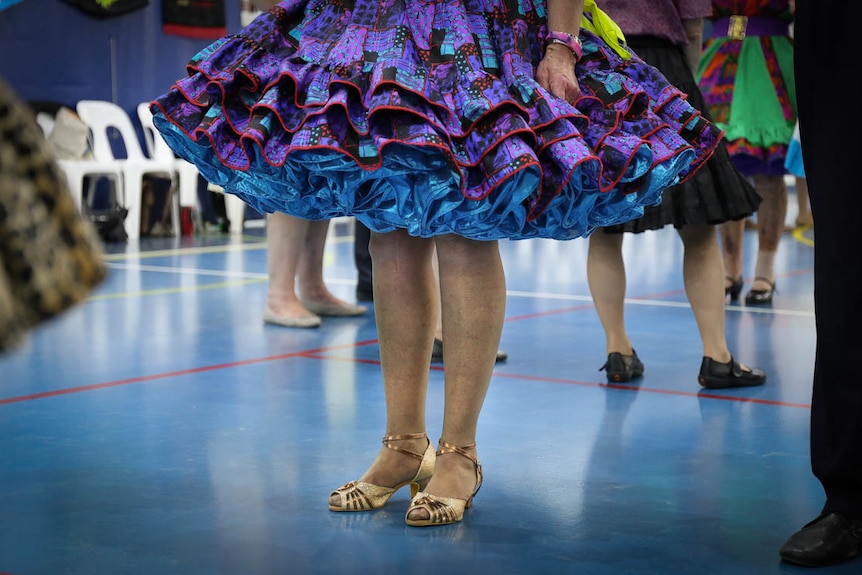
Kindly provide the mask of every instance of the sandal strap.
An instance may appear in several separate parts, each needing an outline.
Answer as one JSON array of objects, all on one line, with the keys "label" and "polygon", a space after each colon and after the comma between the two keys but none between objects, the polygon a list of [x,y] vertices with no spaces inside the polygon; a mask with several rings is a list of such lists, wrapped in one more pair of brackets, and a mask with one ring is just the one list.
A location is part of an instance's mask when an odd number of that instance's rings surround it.
[{"label": "sandal strap", "polygon": [[483,477],[482,466],[476,456],[466,450],[475,449],[476,445],[475,441],[465,446],[458,446],[450,443],[440,438],[438,444],[437,456],[447,453],[457,453],[470,460],[474,465],[476,477],[476,485],[470,500],[478,492],[482,485],[483,481]]},{"label": "sandal strap", "polygon": [[753,281],[761,281],[769,285],[770,287],[773,291],[778,291],[774,288],[776,288],[776,282],[773,281],[766,277],[762,276],[756,276]]},{"label": "sandal strap", "polygon": [[382,442],[387,448],[411,457],[420,461],[423,461],[424,457],[424,453],[416,453],[407,449],[391,444],[391,442],[427,438],[427,433],[422,432],[420,433],[397,435],[391,435],[383,437]]},{"label": "sandal strap", "polygon": [[440,438],[438,442],[437,456],[447,453],[457,453],[471,460],[476,466],[480,465],[478,459],[472,454],[467,451],[471,449],[475,449],[476,443],[474,442],[464,446],[458,446],[447,442],[441,438]]}]

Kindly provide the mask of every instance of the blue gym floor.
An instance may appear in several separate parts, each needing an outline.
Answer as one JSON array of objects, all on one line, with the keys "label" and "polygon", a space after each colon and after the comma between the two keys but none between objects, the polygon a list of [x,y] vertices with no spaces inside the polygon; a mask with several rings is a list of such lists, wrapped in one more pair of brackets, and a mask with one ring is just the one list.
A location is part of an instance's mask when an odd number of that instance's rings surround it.
[{"label": "blue gym floor", "polygon": [[[702,393],[697,380],[702,348],[682,284],[682,245],[673,229],[626,237],[624,245],[629,281],[626,313],[630,336],[646,367],[645,377],[633,384],[607,385],[604,378],[605,340],[586,285],[586,240],[501,242],[508,282],[507,318],[501,345],[510,358],[496,368],[479,427],[478,445],[486,482],[460,525],[414,529],[403,524],[409,490],[399,491],[384,509],[367,513],[334,513],[326,508],[329,491],[360,476],[376,455],[384,429],[384,402],[373,311],[360,318],[326,319],[319,329],[279,328],[261,323],[267,288],[266,247],[261,228],[242,234],[153,239],[108,246],[109,278],[86,302],[34,332],[24,346],[0,358],[0,573],[16,575],[378,574],[759,574],[811,572],[779,563],[777,551],[787,537],[818,513],[824,496],[808,465],[808,423],[815,339],[812,293],[813,232],[786,233],[777,259],[777,293],[772,307],[727,306],[729,347],[740,361],[767,369],[769,380],[763,387]],[[356,277],[349,224],[331,229],[324,274],[334,293],[352,302]],[[430,438],[438,438],[443,397],[442,367],[431,366],[428,418]],[[752,270],[757,232],[747,231],[746,270]],[[817,573],[860,573],[861,561]]]}]

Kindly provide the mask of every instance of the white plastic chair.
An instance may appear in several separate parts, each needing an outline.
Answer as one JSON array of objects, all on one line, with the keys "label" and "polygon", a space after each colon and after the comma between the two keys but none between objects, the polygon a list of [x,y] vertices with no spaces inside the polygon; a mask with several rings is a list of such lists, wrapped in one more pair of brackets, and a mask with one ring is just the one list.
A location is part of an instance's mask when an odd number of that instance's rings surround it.
[{"label": "white plastic chair", "polygon": [[[92,129],[94,159],[101,162],[113,160],[119,163],[123,178],[123,205],[129,210],[125,225],[129,239],[140,239],[140,223],[142,208],[142,185],[145,174],[170,178],[173,186],[175,175],[174,162],[166,159],[149,158],[143,153],[138,136],[129,116],[123,108],[111,102],[98,100],[80,100],[76,106],[79,117]],[[179,200],[177,194],[173,194],[172,221],[175,234],[179,236]],[[111,133],[118,133],[126,153],[126,157],[118,156],[110,139]]]},{"label": "white plastic chair", "polygon": [[55,124],[55,118],[51,115],[45,112],[40,112],[36,114],[36,120],[46,139],[50,136]]},{"label": "white plastic chair", "polygon": [[[66,178],[69,191],[78,210],[83,212],[83,183],[89,179],[89,200],[92,201],[97,179],[101,177],[109,178],[119,194],[122,186],[122,177],[120,168],[118,163],[114,161],[106,162],[100,162],[90,159],[73,160],[57,158],[56,163]],[[45,112],[39,112],[35,117],[46,139],[50,138],[56,124],[55,117]]]},{"label": "white plastic chair", "polygon": [[137,114],[142,126],[148,155],[152,158],[173,162],[174,166],[180,205],[199,209],[198,192],[199,171],[194,165],[181,158],[177,158],[173,152],[155,128],[148,102],[141,102],[137,108]]},{"label": "white plastic chair", "polygon": [[[152,157],[167,158],[172,158],[177,166],[179,199],[181,205],[194,207],[200,209],[197,192],[197,186],[199,172],[194,165],[181,158],[176,158],[173,152],[158,133],[153,124],[152,114],[149,107],[149,103],[144,102],[139,104],[137,110],[147,141],[148,151]],[[208,191],[215,190],[225,195],[226,214],[231,224],[231,232],[243,232],[246,203],[234,194],[227,193],[220,187],[209,184]]]},{"label": "white plastic chair", "polygon": [[83,207],[84,201],[84,183],[89,179],[88,194],[88,205],[92,205],[92,202],[97,180],[102,177],[110,179],[118,197],[123,195],[124,180],[121,166],[116,162],[105,162],[94,160],[75,160],[57,159],[56,164],[65,175],[69,191],[78,210],[85,214]]}]

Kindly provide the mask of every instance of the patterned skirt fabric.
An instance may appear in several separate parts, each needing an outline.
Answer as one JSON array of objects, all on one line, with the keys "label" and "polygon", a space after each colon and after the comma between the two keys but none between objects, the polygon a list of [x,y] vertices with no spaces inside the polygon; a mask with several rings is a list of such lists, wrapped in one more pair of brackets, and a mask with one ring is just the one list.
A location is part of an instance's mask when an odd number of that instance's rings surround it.
[{"label": "patterned skirt fabric", "polygon": [[[607,228],[608,232],[639,232],[660,229],[668,225],[680,228],[686,225],[699,224],[715,225],[728,221],[741,219],[750,216],[756,211],[762,200],[750,181],[737,170],[727,151],[726,143],[723,139],[712,156],[695,174],[684,182],[666,189],[662,194],[662,200],[659,205],[646,207],[643,217],[621,224]],[[628,44],[642,59],[658,68],[671,83],[688,95],[688,101],[709,118],[703,98],[698,88],[683,49],[665,40],[651,37],[627,37]]]},{"label": "patterned skirt fabric", "polygon": [[796,101],[793,74],[793,47],[791,38],[780,36],[747,36],[741,40],[718,36],[707,41],[698,74],[698,82],[713,121],[725,131],[728,142],[728,150],[737,166],[746,176],[761,175],[785,175],[785,159],[796,120]]},{"label": "patterned skirt fabric", "polygon": [[623,59],[598,37],[582,29],[584,53],[575,70],[584,96],[573,106],[545,91],[534,79],[546,30],[546,6],[542,0],[444,0],[429,3],[416,0],[287,0],[260,16],[242,31],[213,43],[189,62],[188,75],[152,103],[157,128],[178,155],[197,165],[204,177],[264,212],[280,211],[316,221],[350,214],[378,233],[400,228],[421,237],[452,233],[479,240],[584,237],[597,228],[641,217],[644,207],[659,202],[662,190],[688,177],[713,153],[722,132],[701,116],[657,70],[636,57]]}]

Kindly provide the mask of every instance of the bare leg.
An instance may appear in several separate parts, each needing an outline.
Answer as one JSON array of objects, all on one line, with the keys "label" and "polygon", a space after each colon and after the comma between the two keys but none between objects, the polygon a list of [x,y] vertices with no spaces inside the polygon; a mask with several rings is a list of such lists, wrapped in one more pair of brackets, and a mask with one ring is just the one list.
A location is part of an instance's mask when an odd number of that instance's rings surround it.
[{"label": "bare leg", "polygon": [[347,306],[351,305],[332,295],[323,280],[323,257],[326,246],[326,235],[329,230],[329,220],[311,221],[298,218],[281,213],[275,213],[268,216],[266,228],[267,256],[267,266],[269,270],[269,287],[266,300],[267,306],[272,313],[281,318],[293,318],[314,316],[300,301],[299,297],[306,301],[326,305]]},{"label": "bare leg", "polygon": [[[438,308],[437,320],[435,330],[435,338],[442,341],[443,337],[442,304]],[[436,248],[435,246],[434,254],[432,258],[432,264],[435,280],[435,285],[439,298],[439,291],[440,287],[439,282],[439,262],[436,253]]]},{"label": "bare leg", "polygon": [[588,281],[593,301],[606,336],[607,354],[617,352],[627,356],[633,353],[632,344],[626,332],[624,318],[624,302],[626,290],[626,275],[622,253],[623,234],[609,234],[600,229],[590,236],[588,254]]},{"label": "bare leg", "polygon": [[743,242],[745,227],[745,220],[739,220],[737,221],[730,221],[723,223],[718,226],[723,256],[724,270],[725,278],[723,283],[725,287],[729,287],[732,281],[727,278],[739,279],[743,277],[743,264],[742,260]]},{"label": "bare leg", "polygon": [[813,227],[813,218],[810,206],[807,179],[800,177],[795,177],[795,184],[798,211],[795,223],[797,227]]},{"label": "bare leg", "polygon": [[[436,238],[442,300],[442,319],[446,335],[445,356],[445,406],[441,438],[451,444],[465,446],[475,442],[478,420],[496,360],[496,354],[501,335],[506,303],[505,277],[497,243],[468,240],[457,236],[441,236]],[[425,491],[438,496],[467,500],[476,488],[476,472],[472,461],[456,453],[447,453],[438,457],[436,470]],[[428,518],[427,510],[419,508],[409,511],[409,518],[416,520]]]},{"label": "bare leg", "polygon": [[[434,329],[437,313],[438,297],[431,265],[434,240],[412,237],[401,229],[385,234],[372,233],[369,247],[373,263],[373,290],[386,402],[386,435],[407,435],[426,431],[425,407]],[[419,464],[416,460],[383,446],[374,462],[360,480],[382,486],[394,486],[416,474]],[[428,439],[399,440],[398,447],[422,454],[428,445]],[[330,503],[337,503],[339,498],[333,497]]]},{"label": "bare leg", "polygon": [[314,249],[313,246],[306,246],[306,232],[310,222],[282,213],[272,213],[267,218],[267,259],[269,279],[267,298],[267,306],[276,316],[292,318],[313,316],[297,299],[295,280],[300,263],[300,257],[309,249]]},{"label": "bare leg", "polygon": [[297,277],[299,292],[304,301],[342,306],[348,306],[349,304],[333,295],[324,282],[323,273],[325,245],[330,224],[330,220],[308,221],[297,270]]},{"label": "bare leg", "polygon": [[703,345],[703,355],[723,364],[730,361],[731,355],[727,346],[725,331],[725,295],[721,286],[724,271],[721,254],[718,244],[715,227],[710,225],[689,225],[678,230],[684,246],[684,255],[683,272],[686,294],[693,311]]},{"label": "bare leg", "polygon": [[[774,283],[774,263],[777,250],[784,231],[788,199],[788,193],[783,176],[758,176],[754,178],[756,190],[764,198],[758,210],[758,238],[759,242],[755,273],[755,278],[765,278]],[[771,286],[763,280],[755,279],[752,285],[752,289],[759,290],[770,290]]]}]

